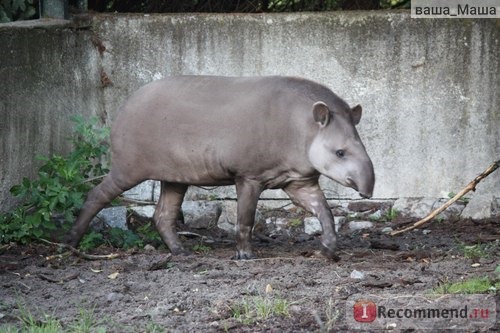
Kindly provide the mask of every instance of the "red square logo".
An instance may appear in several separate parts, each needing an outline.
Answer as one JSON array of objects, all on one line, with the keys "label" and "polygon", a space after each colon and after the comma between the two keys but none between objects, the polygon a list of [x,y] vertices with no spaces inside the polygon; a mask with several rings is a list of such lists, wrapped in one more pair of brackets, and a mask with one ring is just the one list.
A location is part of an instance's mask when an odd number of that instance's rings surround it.
[{"label": "red square logo", "polygon": [[374,302],[365,300],[358,300],[354,305],[353,309],[354,319],[359,322],[373,322],[376,318],[376,305]]}]

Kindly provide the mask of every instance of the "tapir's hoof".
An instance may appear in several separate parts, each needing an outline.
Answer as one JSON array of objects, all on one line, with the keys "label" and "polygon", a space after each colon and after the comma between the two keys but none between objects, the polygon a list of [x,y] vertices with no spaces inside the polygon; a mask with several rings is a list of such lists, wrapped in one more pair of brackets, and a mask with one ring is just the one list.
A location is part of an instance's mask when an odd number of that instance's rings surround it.
[{"label": "tapir's hoof", "polygon": [[235,256],[232,257],[233,260],[244,260],[257,259],[257,256],[252,253],[254,252],[237,251],[235,255]]},{"label": "tapir's hoof", "polygon": [[78,238],[70,234],[66,234],[68,235],[63,236],[62,241],[62,243],[67,244],[75,248],[77,247],[80,241],[80,238]]},{"label": "tapir's hoof", "polygon": [[322,255],[329,259],[334,261],[336,262],[340,261],[341,257],[337,255],[335,250],[322,246],[322,250],[321,251]]}]

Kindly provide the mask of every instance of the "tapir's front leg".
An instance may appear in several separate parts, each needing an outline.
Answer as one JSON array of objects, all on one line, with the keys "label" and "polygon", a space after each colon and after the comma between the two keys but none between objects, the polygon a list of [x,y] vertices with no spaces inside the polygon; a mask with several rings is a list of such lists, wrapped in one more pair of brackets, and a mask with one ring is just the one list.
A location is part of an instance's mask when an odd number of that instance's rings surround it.
[{"label": "tapir's front leg", "polygon": [[284,188],[284,190],[295,204],[302,207],[317,216],[320,221],[323,231],[321,240],[323,247],[322,253],[327,257],[336,261],[340,259],[336,254],[336,242],[337,244],[336,233],[334,227],[334,222],[332,214],[325,197],[319,186],[317,179],[313,180],[307,181],[296,181],[289,184]]},{"label": "tapir's front leg", "polygon": [[236,179],[237,203],[237,226],[236,230],[237,234],[237,251],[235,259],[252,259],[256,258],[252,251],[250,242],[255,219],[256,209],[259,197],[262,191],[262,185],[257,182],[244,179]]}]

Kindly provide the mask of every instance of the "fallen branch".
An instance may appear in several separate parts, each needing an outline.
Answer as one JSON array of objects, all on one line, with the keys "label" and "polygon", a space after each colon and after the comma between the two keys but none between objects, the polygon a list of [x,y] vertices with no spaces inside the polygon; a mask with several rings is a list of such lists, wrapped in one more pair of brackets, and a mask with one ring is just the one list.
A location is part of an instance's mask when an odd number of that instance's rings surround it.
[{"label": "fallen branch", "polygon": [[104,255],[93,255],[82,252],[68,244],[51,242],[45,239],[39,238],[37,239],[41,241],[48,244],[62,247],[67,249],[79,257],[88,260],[105,260],[114,259],[120,257],[121,255],[116,253],[112,254]]},{"label": "fallen branch", "polygon": [[390,235],[393,236],[407,231],[412,230],[426,223],[431,220],[439,214],[446,209],[452,204],[461,198],[470,191],[475,191],[475,188],[479,182],[500,167],[500,160],[497,160],[484,171],[484,172],[479,175],[472,181],[462,190],[440,207],[436,209],[424,218],[416,222],[412,225],[406,228],[399,230],[392,231]]}]

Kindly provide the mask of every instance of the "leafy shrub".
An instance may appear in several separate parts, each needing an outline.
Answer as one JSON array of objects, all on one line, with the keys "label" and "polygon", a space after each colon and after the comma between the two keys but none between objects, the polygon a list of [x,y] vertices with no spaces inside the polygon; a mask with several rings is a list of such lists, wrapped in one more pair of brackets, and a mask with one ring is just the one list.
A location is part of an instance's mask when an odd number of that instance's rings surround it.
[{"label": "leafy shrub", "polygon": [[21,184],[13,186],[10,190],[13,196],[20,198],[24,203],[9,213],[0,215],[0,244],[13,241],[23,243],[29,242],[33,238],[49,238],[58,227],[63,226],[67,228],[73,222],[76,214],[83,204],[86,194],[99,178],[108,171],[101,163],[108,151],[107,141],[110,129],[98,127],[96,118],[86,121],[81,117],[74,117],[75,131],[72,140],[74,150],[65,157],[58,155],[54,155],[50,158],[44,157],[37,157],[45,163],[39,168],[37,179],[31,180],[24,178]]},{"label": "leafy shrub", "polygon": [[34,0],[0,0],[0,23],[10,22],[11,21],[31,19],[36,15],[36,8],[34,4]]},{"label": "leafy shrub", "polygon": [[128,249],[136,247],[143,247],[144,245],[143,241],[137,234],[130,230],[125,230],[118,228],[110,228],[108,232],[109,233],[108,240],[112,246],[121,248]]}]

